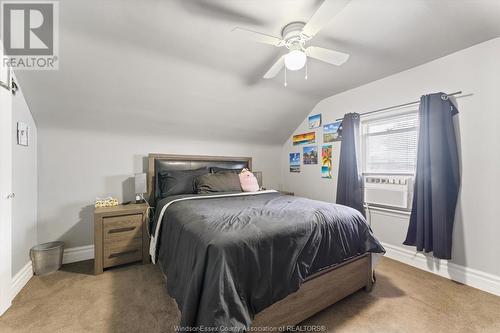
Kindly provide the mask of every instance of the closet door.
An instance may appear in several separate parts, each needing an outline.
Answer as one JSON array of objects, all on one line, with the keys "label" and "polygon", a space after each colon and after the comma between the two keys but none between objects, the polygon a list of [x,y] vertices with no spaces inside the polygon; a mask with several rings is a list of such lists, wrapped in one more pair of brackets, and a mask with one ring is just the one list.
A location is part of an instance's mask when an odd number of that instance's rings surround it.
[{"label": "closet door", "polygon": [[[0,315],[4,313],[10,306],[11,302],[11,292],[12,274],[11,270],[12,244],[12,236],[11,232],[12,228],[12,201],[15,195],[12,192],[12,154],[13,140],[12,117],[12,93],[4,87],[0,86]],[[5,77],[5,75],[1,75],[0,77]]]}]

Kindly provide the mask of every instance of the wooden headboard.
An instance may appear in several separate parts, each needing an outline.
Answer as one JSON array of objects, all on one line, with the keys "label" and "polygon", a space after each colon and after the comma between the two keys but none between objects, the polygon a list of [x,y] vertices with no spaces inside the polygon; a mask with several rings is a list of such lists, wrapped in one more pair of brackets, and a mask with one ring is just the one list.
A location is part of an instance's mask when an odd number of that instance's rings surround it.
[{"label": "wooden headboard", "polygon": [[173,170],[190,170],[199,168],[205,166],[212,167],[216,166],[223,167],[230,167],[234,166],[241,167],[245,167],[252,170],[252,157],[239,157],[217,156],[189,155],[184,155],[162,154],[151,153],[148,157],[147,186],[147,197],[151,203],[155,203],[155,193],[157,166],[164,162]]}]

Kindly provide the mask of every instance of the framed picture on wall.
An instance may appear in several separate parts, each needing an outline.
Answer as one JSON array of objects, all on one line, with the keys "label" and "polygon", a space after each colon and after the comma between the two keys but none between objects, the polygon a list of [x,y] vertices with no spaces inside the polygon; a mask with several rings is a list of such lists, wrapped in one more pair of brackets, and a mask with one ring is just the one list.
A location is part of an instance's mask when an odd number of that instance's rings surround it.
[{"label": "framed picture on wall", "polygon": [[318,147],[316,146],[309,146],[303,148],[303,164],[308,165],[314,164],[318,164]]},{"label": "framed picture on wall", "polygon": [[289,156],[289,167],[290,172],[299,173],[300,171],[300,153],[290,153]]},{"label": "framed picture on wall", "polygon": [[332,142],[341,141],[341,139],[339,135],[339,129],[341,125],[342,121],[337,121],[337,122],[326,124],[323,127],[323,139],[324,143]]},{"label": "framed picture on wall", "polygon": [[307,133],[299,134],[293,136],[293,145],[298,145],[314,143],[315,141],[315,132],[311,132]]},{"label": "framed picture on wall", "polygon": [[332,179],[332,145],[323,145],[322,148],[322,164],[321,168],[322,178]]},{"label": "framed picture on wall", "polygon": [[321,126],[321,114],[317,114],[308,117],[308,124],[310,129],[317,128]]}]

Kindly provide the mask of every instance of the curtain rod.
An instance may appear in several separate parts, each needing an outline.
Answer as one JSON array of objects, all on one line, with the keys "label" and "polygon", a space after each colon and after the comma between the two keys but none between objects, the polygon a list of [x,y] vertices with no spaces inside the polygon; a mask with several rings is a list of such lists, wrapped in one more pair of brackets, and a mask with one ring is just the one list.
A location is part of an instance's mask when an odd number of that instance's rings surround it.
[{"label": "curtain rod", "polygon": [[[420,103],[420,100],[412,102],[397,105],[389,107],[379,109],[362,113],[361,112],[360,116],[364,116],[372,114],[397,108],[408,106]],[[452,96],[462,94],[462,91],[458,91],[450,94],[446,94],[446,96]],[[335,120],[338,121],[343,120],[343,118],[339,118]]]}]

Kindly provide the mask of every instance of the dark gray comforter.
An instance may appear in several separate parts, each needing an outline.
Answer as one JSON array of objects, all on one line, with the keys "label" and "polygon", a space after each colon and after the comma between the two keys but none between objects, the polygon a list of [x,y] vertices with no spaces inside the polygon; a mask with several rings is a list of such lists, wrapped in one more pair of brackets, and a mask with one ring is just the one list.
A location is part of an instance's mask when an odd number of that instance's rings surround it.
[{"label": "dark gray comforter", "polygon": [[[157,245],[157,257],[162,270],[167,277],[168,292],[176,300],[182,314],[180,326],[190,327],[194,326],[227,327],[244,329],[250,325],[255,314],[298,289],[303,281],[311,274],[319,270],[341,262],[351,257],[367,252],[381,253],[385,250],[374,237],[363,216],[355,210],[344,206],[274,193],[256,195],[181,201],[171,204],[164,213]],[[152,225],[154,230],[162,207],[169,202],[183,196],[173,196],[158,202],[156,215]]]}]

